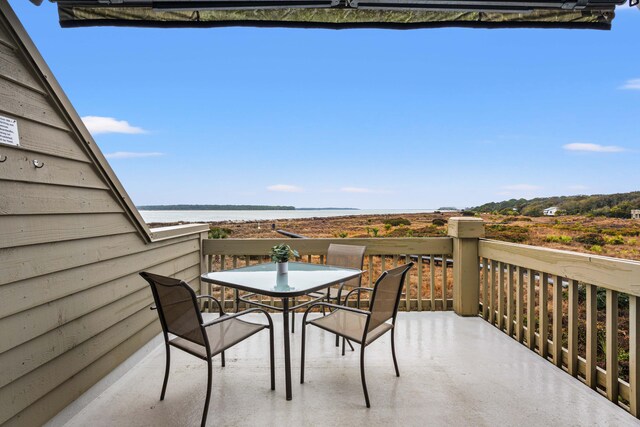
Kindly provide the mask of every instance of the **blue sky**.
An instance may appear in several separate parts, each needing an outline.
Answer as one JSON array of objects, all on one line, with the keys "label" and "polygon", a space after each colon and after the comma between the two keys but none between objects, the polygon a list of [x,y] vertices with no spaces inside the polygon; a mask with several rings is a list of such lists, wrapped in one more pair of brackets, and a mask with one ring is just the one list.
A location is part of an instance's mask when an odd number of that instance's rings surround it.
[{"label": "blue sky", "polygon": [[400,31],[386,30],[323,30],[238,28],[204,29],[59,28],[55,6],[47,2],[38,8],[23,0],[9,0],[34,41],[136,204],[206,203],[211,204],[280,204],[308,207],[329,206],[396,209],[469,206],[516,197],[623,192],[640,190],[640,56],[634,48],[640,26],[640,10],[626,8],[618,12],[611,31],[575,30],[488,30],[451,28]]}]

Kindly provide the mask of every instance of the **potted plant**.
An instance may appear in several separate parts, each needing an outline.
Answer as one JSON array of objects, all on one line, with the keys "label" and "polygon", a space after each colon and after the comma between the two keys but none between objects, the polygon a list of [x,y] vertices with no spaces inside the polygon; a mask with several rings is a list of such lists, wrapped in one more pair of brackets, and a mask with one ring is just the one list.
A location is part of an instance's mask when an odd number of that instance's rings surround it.
[{"label": "potted plant", "polygon": [[286,274],[288,271],[288,262],[291,257],[299,257],[299,253],[288,245],[283,243],[283,244],[276,245],[271,248],[270,255],[272,261],[277,264],[277,270],[278,274]]}]

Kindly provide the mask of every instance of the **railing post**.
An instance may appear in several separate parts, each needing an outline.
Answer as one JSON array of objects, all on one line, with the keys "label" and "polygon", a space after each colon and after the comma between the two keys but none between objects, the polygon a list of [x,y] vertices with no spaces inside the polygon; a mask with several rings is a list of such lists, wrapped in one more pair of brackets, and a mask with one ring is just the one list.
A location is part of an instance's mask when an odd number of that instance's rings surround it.
[{"label": "railing post", "polygon": [[[209,257],[205,252],[204,247],[204,242],[208,237],[208,232],[201,232],[199,238],[200,242],[200,274],[208,272],[209,263],[207,262]],[[210,294],[209,290],[204,288],[204,287],[208,288],[208,284],[203,283],[200,279],[199,294],[202,295],[206,295]]]},{"label": "railing post", "polygon": [[484,237],[484,223],[482,219],[471,217],[451,217],[449,221],[448,235],[453,238],[453,309],[460,316],[477,316],[479,312],[479,263],[478,244],[479,238]]}]

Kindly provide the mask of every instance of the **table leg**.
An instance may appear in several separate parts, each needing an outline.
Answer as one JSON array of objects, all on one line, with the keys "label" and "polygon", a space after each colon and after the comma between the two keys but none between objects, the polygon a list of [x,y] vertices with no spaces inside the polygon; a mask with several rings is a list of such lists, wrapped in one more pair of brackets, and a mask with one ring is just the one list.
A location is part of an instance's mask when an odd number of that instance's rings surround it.
[{"label": "table leg", "polygon": [[289,325],[289,298],[282,298],[283,315],[284,335],[285,368],[286,397],[286,400],[292,400],[291,379],[291,361],[290,348]]}]

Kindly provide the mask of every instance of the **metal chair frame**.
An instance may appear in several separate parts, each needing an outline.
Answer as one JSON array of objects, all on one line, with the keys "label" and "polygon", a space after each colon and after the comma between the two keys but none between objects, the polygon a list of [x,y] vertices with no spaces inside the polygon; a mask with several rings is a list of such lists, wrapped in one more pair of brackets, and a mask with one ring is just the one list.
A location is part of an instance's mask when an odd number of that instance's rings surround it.
[{"label": "metal chair frame", "polygon": [[[221,353],[221,365],[225,368],[225,360],[224,351],[260,331],[259,330],[247,336],[240,341],[224,347],[216,352],[212,352],[206,329],[208,327],[240,317],[250,313],[257,312],[263,313],[267,317],[268,325],[262,325],[264,329],[269,329],[270,339],[270,374],[271,390],[275,390],[274,338],[273,323],[270,315],[266,310],[259,308],[252,308],[238,313],[230,314],[225,313],[219,300],[209,295],[197,296],[191,287],[183,281],[145,272],[138,273],[150,284],[155,304],[149,307],[153,310],[157,310],[163,333],[165,343],[166,357],[165,371],[160,400],[164,400],[170,371],[170,346],[175,347],[207,362],[208,368],[208,377],[206,397],[201,426],[205,426],[211,397],[212,375],[212,358]],[[168,326],[156,286],[179,286],[185,289],[189,294],[193,303],[193,308],[199,320],[206,356],[201,355],[175,345],[169,338]],[[219,317],[208,322],[204,322],[199,308],[198,301],[204,298],[214,301],[218,306],[219,310]],[[175,280],[175,284],[169,285],[161,284],[155,281],[154,277],[165,279]],[[203,345],[186,337],[180,337],[198,345]]]},{"label": "metal chair frame", "polygon": [[[401,272],[400,284],[399,284],[395,299],[395,303],[392,315],[387,321],[391,319],[391,345],[392,355],[396,376],[400,376],[395,350],[395,325],[399,304],[401,298],[403,285],[408,271],[413,267],[413,262],[406,264],[384,272],[377,280],[374,288],[356,287],[345,298],[345,303],[349,296],[353,292],[372,291],[370,311],[331,303],[323,302],[315,303],[308,307],[303,316],[302,327],[301,363],[300,384],[304,383],[305,352],[306,342],[306,326],[312,321],[307,321],[307,317],[311,310],[317,307],[326,307],[334,311],[341,310],[366,315],[366,320],[363,331],[363,335],[359,342],[355,339],[354,341],[361,345],[360,352],[360,369],[363,391],[367,408],[370,408],[370,402],[366,382],[364,363],[365,348],[370,344],[386,333],[386,331],[367,343],[367,337],[372,316],[376,311],[376,296],[378,289],[378,285],[392,272]],[[334,330],[331,330],[318,325],[314,325],[320,328],[340,336],[345,340],[352,339]],[[343,342],[342,354],[344,355],[344,340]]]}]

